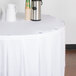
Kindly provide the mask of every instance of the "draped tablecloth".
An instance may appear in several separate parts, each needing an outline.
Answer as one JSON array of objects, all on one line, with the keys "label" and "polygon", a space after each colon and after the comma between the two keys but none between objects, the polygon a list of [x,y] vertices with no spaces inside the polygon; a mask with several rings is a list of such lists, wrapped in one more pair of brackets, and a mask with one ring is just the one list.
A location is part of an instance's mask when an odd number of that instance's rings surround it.
[{"label": "draped tablecloth", "polygon": [[59,20],[54,17],[50,16],[45,16],[45,15],[42,17],[42,21],[38,22],[26,21],[22,19],[18,19],[17,21],[12,23],[4,22],[0,22],[0,76],[64,76],[65,66],[65,31],[64,22]]}]

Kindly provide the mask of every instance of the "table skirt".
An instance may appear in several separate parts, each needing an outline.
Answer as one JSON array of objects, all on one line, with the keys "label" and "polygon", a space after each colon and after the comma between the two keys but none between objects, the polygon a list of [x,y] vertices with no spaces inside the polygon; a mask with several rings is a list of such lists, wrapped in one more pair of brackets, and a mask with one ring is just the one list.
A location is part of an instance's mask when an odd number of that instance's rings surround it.
[{"label": "table skirt", "polygon": [[29,35],[11,36],[13,35],[7,36],[0,36],[0,76],[64,76],[65,66],[65,45],[64,28],[57,30],[54,31],[54,30],[50,32],[36,35]]}]

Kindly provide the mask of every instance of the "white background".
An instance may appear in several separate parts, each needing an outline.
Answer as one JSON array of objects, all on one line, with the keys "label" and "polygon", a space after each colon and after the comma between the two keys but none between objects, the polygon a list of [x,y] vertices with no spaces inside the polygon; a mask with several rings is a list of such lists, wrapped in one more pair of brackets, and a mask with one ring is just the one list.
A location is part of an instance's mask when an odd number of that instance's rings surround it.
[{"label": "white background", "polygon": [[[76,34],[75,36],[76,30],[76,0],[43,0],[42,13],[44,14],[48,14],[56,17],[65,21],[66,29],[66,43],[69,44],[76,44]],[[15,3],[17,8],[17,11],[20,12],[24,12],[25,0],[0,0],[0,7],[2,7],[2,8],[7,6],[8,3]]]}]

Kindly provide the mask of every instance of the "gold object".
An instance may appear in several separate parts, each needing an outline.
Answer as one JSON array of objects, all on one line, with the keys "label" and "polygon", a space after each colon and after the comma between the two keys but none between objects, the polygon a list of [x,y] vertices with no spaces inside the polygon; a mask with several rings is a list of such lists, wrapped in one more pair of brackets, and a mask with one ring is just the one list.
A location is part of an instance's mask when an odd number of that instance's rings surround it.
[{"label": "gold object", "polygon": [[31,4],[30,6],[30,0],[26,0],[25,9],[25,20],[30,20],[31,18],[31,6],[30,8]]}]

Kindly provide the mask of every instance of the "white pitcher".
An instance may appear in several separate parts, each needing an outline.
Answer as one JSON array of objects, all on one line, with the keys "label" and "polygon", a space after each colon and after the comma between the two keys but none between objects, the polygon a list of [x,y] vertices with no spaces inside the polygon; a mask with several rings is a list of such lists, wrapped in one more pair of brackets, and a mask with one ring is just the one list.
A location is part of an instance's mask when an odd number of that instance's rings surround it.
[{"label": "white pitcher", "polygon": [[16,20],[16,8],[14,4],[8,4],[8,7],[6,11],[6,21],[11,22],[17,21]]}]

